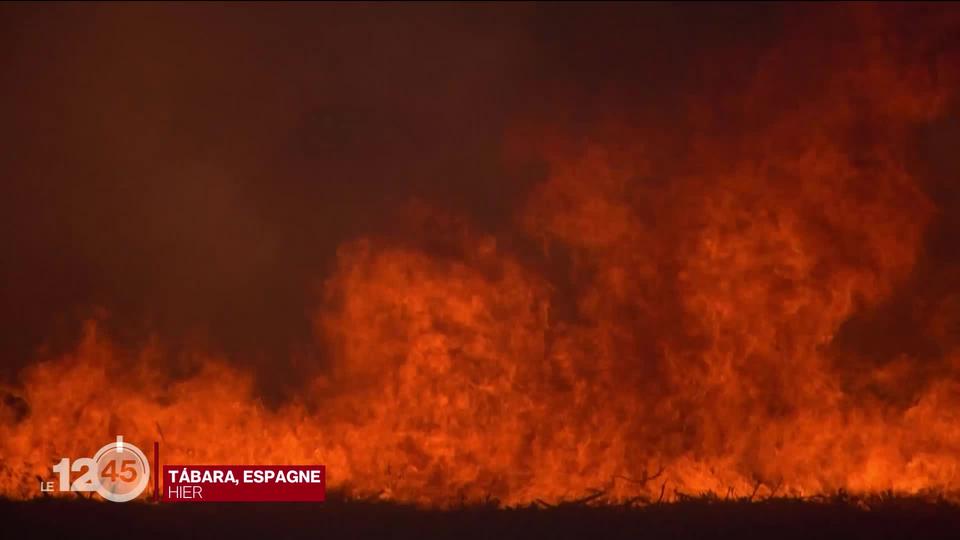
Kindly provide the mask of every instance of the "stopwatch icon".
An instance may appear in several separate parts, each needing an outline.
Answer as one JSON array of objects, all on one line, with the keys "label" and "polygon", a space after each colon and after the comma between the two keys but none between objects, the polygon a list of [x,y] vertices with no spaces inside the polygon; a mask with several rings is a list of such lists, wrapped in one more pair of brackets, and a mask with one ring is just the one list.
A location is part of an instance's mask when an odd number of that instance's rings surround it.
[{"label": "stopwatch icon", "polygon": [[115,502],[126,502],[136,498],[142,493],[149,483],[150,467],[146,457],[138,447],[132,444],[124,442],[122,437],[118,436],[117,441],[106,444],[92,458],[96,466],[96,491],[102,498]]}]

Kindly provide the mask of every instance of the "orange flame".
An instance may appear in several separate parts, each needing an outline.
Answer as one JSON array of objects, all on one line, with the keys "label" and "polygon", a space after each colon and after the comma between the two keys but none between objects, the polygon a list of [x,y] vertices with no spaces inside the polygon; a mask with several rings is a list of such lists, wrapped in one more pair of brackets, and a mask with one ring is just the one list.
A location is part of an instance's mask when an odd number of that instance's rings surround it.
[{"label": "orange flame", "polygon": [[[947,350],[936,377],[925,377],[908,390],[897,388],[903,379],[921,377],[912,358],[851,368],[833,342],[848,320],[888,299],[913,271],[936,208],[908,169],[903,148],[912,127],[941,115],[957,76],[944,54],[925,67],[906,62],[896,52],[906,45],[885,40],[886,22],[869,11],[855,16],[862,40],[832,54],[813,91],[790,99],[793,61],[815,55],[802,37],[765,57],[748,92],[727,104],[732,113],[690,105],[692,130],[681,157],[662,152],[659,131],[608,121],[590,133],[557,136],[546,126],[513,142],[547,161],[549,176],[532,191],[518,218],[520,234],[538,241],[538,254],[528,257],[442,213],[419,210],[448,248],[443,256],[423,247],[365,237],[342,246],[315,317],[316,335],[330,348],[333,365],[280,408],[263,407],[254,394],[251,376],[221,358],[200,358],[200,371],[183,380],[168,376],[164,349],[154,344],[133,352],[119,349],[90,322],[74,353],[30,366],[4,406],[0,430],[0,493],[10,497],[36,497],[36,477],[46,478],[56,458],[86,455],[121,432],[129,441],[162,440],[167,463],[324,463],[332,486],[354,494],[436,505],[494,497],[507,504],[578,497],[595,487],[612,500],[691,492],[811,495],[837,491],[960,494],[960,349]],[[948,344],[957,311],[945,309],[931,316],[931,333]],[[741,121],[737,126],[719,126],[730,113]]]}]

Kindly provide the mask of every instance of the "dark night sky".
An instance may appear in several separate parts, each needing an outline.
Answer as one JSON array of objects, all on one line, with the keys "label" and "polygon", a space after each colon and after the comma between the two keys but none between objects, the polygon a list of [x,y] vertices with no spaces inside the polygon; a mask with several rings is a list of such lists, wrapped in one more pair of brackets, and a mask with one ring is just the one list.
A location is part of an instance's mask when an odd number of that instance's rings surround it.
[{"label": "dark night sky", "polygon": [[[515,125],[545,117],[573,125],[614,103],[641,106],[670,116],[684,92],[733,92],[785,21],[776,6],[566,5],[71,5],[0,5],[0,172],[0,312],[4,313],[0,341],[6,377],[35,357],[39,346],[69,343],[95,305],[110,311],[107,326],[121,339],[137,340],[154,331],[172,343],[193,339],[260,365],[288,356],[291,348],[310,341],[309,312],[318,300],[312,290],[327,274],[338,244],[362,234],[390,230],[394,209],[414,197],[464,215],[491,232],[507,227],[515,206],[538,176],[537,169],[504,166],[504,134]],[[711,77],[696,70],[717,50],[741,51]]]}]

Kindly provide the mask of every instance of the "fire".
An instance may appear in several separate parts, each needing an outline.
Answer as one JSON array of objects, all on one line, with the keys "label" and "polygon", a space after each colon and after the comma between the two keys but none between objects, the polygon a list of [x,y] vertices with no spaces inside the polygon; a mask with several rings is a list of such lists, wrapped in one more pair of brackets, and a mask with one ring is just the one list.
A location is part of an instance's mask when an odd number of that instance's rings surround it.
[{"label": "fire", "polygon": [[898,56],[907,45],[886,37],[890,21],[868,10],[851,15],[861,39],[831,52],[830,64],[811,70],[818,78],[801,81],[793,72],[796,60],[818,54],[801,35],[763,58],[748,89],[711,115],[692,99],[682,155],[665,151],[660,129],[601,119],[588,133],[557,135],[553,125],[519,131],[511,150],[541,158],[550,171],[518,211],[513,242],[483,232],[460,218],[420,206],[411,213],[423,225],[409,242],[364,237],[342,245],[313,320],[317,340],[330,351],[331,365],[281,407],[266,407],[256,398],[252,377],[223,358],[197,356],[195,374],[177,378],[163,370],[171,354],[156,342],[134,351],[119,348],[91,322],[74,352],[30,366],[4,400],[0,425],[0,494],[20,498],[37,496],[35,483],[59,456],[84,455],[121,432],[130,441],[162,441],[165,462],[253,464],[324,463],[332,489],[433,506],[495,498],[505,504],[572,499],[598,489],[611,501],[711,492],[741,496],[814,495],[837,491],[960,494],[960,349],[951,333],[959,316],[949,298],[929,318],[929,336],[942,344],[943,358],[861,362],[835,342],[850,320],[890,299],[912,275],[938,208],[911,172],[904,150],[912,129],[945,113],[959,64],[946,53],[934,53],[928,66]]}]

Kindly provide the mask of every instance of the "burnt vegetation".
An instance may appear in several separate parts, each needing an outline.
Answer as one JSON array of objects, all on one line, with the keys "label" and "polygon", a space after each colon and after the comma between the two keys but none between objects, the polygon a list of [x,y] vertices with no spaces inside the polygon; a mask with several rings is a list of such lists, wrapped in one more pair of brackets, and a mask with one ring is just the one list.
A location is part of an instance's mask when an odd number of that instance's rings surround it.
[{"label": "burnt vegetation", "polygon": [[62,538],[76,535],[78,531],[101,530],[106,527],[133,537],[334,538],[388,537],[393,538],[730,538],[734,539],[767,538],[954,538],[960,527],[960,508],[941,499],[926,497],[905,497],[884,493],[859,498],[842,492],[809,498],[778,497],[752,501],[749,496],[728,498],[710,494],[682,497],[673,502],[603,504],[600,496],[553,504],[535,503],[502,508],[495,500],[445,509],[425,509],[403,504],[369,500],[348,500],[335,493],[324,503],[265,504],[261,503],[154,504],[148,503],[110,504],[84,499],[45,499],[0,502],[0,517],[7,531],[20,530],[38,538]]}]

